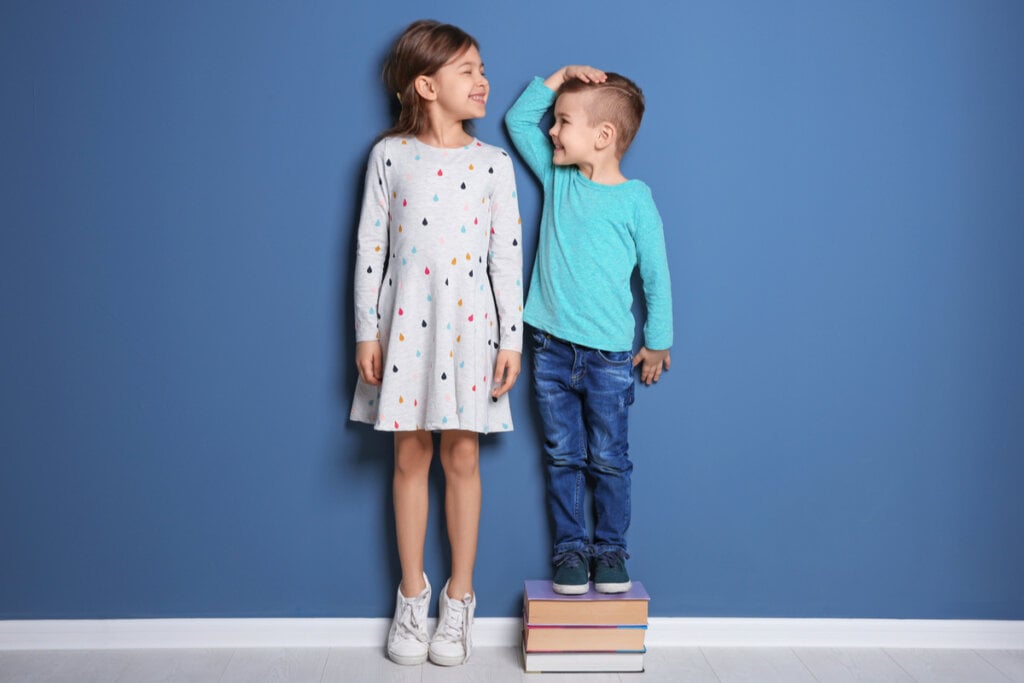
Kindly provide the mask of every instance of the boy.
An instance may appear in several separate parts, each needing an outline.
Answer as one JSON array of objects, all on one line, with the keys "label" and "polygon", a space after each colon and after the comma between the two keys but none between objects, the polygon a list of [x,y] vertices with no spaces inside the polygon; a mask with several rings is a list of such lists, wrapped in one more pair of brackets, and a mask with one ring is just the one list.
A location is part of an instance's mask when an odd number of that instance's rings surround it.
[{"label": "boy", "polygon": [[[544,428],[547,469],[547,498],[555,528],[553,589],[562,594],[586,593],[591,563],[596,591],[614,593],[630,590],[625,536],[630,520],[630,463],[627,439],[628,406],[633,402],[633,367],[641,365],[641,381],[650,386],[670,365],[669,348],[672,342],[671,294],[662,223],[648,186],[639,180],[627,180],[620,171],[620,161],[639,128],[645,105],[641,90],[627,78],[586,66],[565,66],[545,80],[535,78],[505,116],[515,147],[542,183],[544,194],[539,243],[524,318],[533,328],[535,394]],[[643,346],[631,360],[634,331],[630,278],[639,266],[647,307]],[[592,480],[595,524],[593,543],[588,542],[583,507],[586,478]],[[538,125],[554,103],[554,123],[547,138]]]}]

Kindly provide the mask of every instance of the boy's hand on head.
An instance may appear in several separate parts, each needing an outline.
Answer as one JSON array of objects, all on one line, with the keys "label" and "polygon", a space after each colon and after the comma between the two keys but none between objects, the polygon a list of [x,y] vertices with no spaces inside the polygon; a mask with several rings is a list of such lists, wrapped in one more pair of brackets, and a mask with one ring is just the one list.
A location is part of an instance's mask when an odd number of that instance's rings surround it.
[{"label": "boy's hand on head", "polygon": [[500,350],[497,356],[493,377],[494,381],[494,388],[492,392],[492,397],[497,398],[505,394],[514,386],[521,371],[521,354],[515,351],[507,350]]},{"label": "boy's hand on head", "polygon": [[642,346],[633,359],[633,367],[641,365],[641,374],[640,378],[643,383],[649,387],[652,382],[656,383],[660,378],[662,371],[666,371],[670,369],[671,361],[669,349],[661,350],[651,350]]},{"label": "boy's hand on head", "polygon": [[607,80],[607,76],[605,72],[594,67],[583,65],[569,65],[560,69],[549,77],[545,82],[545,85],[552,90],[557,90],[566,81],[573,79],[577,79],[589,83],[601,83]]},{"label": "boy's hand on head", "polygon": [[357,342],[356,349],[356,366],[363,381],[374,386],[381,385],[382,377],[382,367],[383,357],[381,345],[378,341]]},{"label": "boy's hand on head", "polygon": [[589,83],[601,83],[607,80],[607,76],[605,72],[594,67],[583,65],[571,65],[565,67],[565,80],[577,79]]}]

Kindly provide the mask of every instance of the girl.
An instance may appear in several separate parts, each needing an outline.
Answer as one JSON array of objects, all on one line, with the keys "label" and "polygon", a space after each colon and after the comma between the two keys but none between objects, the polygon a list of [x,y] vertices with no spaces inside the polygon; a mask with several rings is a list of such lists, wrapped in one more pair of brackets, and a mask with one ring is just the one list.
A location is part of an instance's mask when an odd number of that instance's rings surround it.
[{"label": "girl", "polygon": [[[394,434],[395,462],[393,492],[398,547],[402,576],[387,645],[390,658],[399,664],[418,665],[428,658],[440,665],[465,663],[471,653],[471,627],[476,603],[472,585],[481,501],[478,434],[513,429],[507,395],[519,375],[522,338],[521,230],[513,168],[506,152],[475,139],[467,130],[467,121],[484,116],[489,89],[476,40],[455,26],[425,20],[411,23],[394,45],[384,65],[383,80],[402,105],[397,124],[383,134],[370,153],[358,238],[355,280],[356,363],[360,376],[350,417]],[[445,509],[451,552],[451,575],[439,598],[438,627],[429,644],[425,625],[432,590],[422,567],[428,510],[428,477],[433,449],[432,431],[441,431],[439,453],[446,480]]]}]

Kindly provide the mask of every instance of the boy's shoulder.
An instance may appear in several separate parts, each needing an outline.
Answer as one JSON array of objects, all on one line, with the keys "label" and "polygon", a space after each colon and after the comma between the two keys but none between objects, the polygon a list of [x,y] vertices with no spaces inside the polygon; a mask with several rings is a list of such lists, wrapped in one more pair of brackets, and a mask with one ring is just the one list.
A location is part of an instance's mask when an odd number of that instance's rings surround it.
[{"label": "boy's shoulder", "polygon": [[631,196],[634,202],[641,204],[647,207],[656,207],[653,190],[645,181],[634,178],[627,181],[631,191]]},{"label": "boy's shoulder", "polygon": [[650,186],[643,180],[638,178],[630,178],[624,184],[628,186],[635,193],[643,195],[654,196]]},{"label": "boy's shoulder", "polygon": [[596,202],[590,210],[601,212],[603,216],[610,220],[623,220],[630,224],[647,224],[659,213],[651,187],[645,182],[635,178],[631,178],[617,185],[607,185],[599,188],[600,200]]},{"label": "boy's shoulder", "polygon": [[[653,201],[653,193],[651,188],[645,181],[635,178],[629,178],[623,182],[612,185],[600,185],[592,182],[590,185],[609,196],[626,203],[640,201]],[[583,175],[576,166],[570,167],[557,167],[562,172]]]}]

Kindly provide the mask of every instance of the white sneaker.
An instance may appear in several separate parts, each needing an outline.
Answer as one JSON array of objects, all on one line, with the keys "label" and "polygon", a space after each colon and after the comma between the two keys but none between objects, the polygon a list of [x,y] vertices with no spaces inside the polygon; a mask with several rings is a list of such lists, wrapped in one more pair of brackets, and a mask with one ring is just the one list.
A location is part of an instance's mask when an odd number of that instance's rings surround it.
[{"label": "white sneaker", "polygon": [[399,665],[420,665],[426,660],[428,651],[427,617],[431,594],[431,588],[426,575],[424,573],[426,588],[417,596],[410,598],[403,597],[400,586],[397,593],[395,615],[389,632],[387,650],[390,659]]},{"label": "white sneaker", "polygon": [[460,601],[448,597],[449,580],[444,587],[439,602],[438,625],[429,647],[429,657],[433,663],[443,666],[453,666],[465,663],[471,654],[472,644],[471,632],[476,603],[475,595],[466,593]]}]

